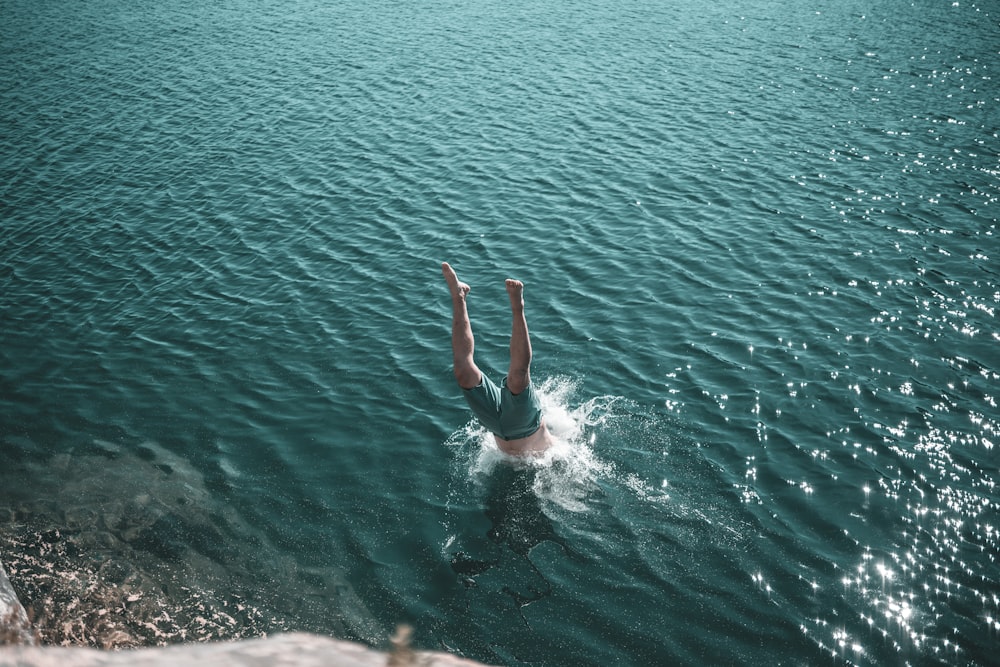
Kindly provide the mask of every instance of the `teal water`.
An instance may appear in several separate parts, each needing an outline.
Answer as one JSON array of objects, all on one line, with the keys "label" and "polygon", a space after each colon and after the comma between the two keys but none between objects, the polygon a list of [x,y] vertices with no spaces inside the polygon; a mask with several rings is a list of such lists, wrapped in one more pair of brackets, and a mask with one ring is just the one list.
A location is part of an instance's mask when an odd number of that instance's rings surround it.
[{"label": "teal water", "polygon": [[[997,207],[1000,196],[1000,6],[995,2],[694,3],[581,1],[573,4],[243,0],[149,3],[0,0],[0,557],[48,640],[124,646],[307,630],[383,645],[398,622],[414,626],[416,644],[503,665],[794,664],[989,664],[1000,646],[1000,551],[996,445],[1000,443],[1000,285]],[[504,461],[473,423],[450,374],[449,299],[438,267],[446,259],[468,283],[480,365],[503,374],[509,324],[503,278],[523,279],[538,382],[560,447],[533,467]]]}]

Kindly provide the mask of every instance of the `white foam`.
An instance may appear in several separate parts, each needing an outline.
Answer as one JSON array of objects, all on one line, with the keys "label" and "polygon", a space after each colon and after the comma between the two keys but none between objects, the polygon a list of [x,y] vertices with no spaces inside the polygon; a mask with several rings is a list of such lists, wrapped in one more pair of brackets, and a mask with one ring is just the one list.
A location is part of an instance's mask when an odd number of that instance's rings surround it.
[{"label": "white foam", "polygon": [[555,442],[544,454],[533,457],[514,457],[500,451],[492,435],[473,418],[445,443],[460,450],[459,464],[472,482],[478,483],[487,478],[500,465],[534,470],[533,490],[539,500],[575,512],[587,511],[587,499],[598,487],[597,480],[613,477],[614,466],[596,455],[597,428],[611,418],[613,405],[624,399],[613,396],[600,396],[591,398],[578,405],[572,404],[572,397],[578,393],[579,381],[564,377],[551,377],[536,386],[545,421]]}]

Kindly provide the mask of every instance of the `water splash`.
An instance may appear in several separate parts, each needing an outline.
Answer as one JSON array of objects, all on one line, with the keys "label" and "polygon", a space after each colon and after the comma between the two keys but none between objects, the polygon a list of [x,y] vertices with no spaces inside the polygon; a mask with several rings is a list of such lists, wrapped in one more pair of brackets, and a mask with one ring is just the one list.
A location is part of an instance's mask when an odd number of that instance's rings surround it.
[{"label": "water splash", "polygon": [[481,426],[474,418],[449,438],[446,444],[459,451],[456,463],[461,475],[480,488],[500,467],[531,471],[533,475],[532,490],[544,507],[553,505],[574,512],[587,511],[587,498],[599,488],[598,481],[614,477],[614,464],[599,457],[596,451],[601,429],[615,418],[614,408],[625,399],[614,396],[596,396],[574,405],[573,400],[579,392],[580,380],[557,376],[545,379],[536,387],[545,421],[554,439],[554,445],[540,456],[527,458],[507,455],[499,449],[491,433]]}]

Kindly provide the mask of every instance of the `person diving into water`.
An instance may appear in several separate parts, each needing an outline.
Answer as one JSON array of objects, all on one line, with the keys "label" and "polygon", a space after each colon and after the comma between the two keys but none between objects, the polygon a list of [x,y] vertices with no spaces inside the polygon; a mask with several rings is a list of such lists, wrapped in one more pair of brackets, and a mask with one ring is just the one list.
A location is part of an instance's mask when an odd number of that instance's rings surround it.
[{"label": "person diving into water", "polygon": [[507,278],[506,285],[512,312],[512,330],[510,342],[510,362],[508,373],[499,387],[483,374],[474,361],[474,339],[466,302],[471,286],[458,280],[455,270],[444,261],[442,271],[450,291],[453,309],[452,344],[455,377],[473,413],[483,426],[492,433],[500,450],[508,455],[525,456],[540,454],[552,445],[553,439],[542,418],[541,407],[530,380],[530,367],[532,352],[524,310],[523,282]]}]

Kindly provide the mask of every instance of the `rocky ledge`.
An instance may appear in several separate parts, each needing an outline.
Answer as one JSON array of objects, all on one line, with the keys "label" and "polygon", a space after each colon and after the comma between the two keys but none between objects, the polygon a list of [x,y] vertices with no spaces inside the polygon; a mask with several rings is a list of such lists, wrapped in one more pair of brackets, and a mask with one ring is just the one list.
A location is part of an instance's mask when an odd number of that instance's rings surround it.
[{"label": "rocky ledge", "polygon": [[440,667],[475,667],[480,664],[443,653],[411,651],[403,647],[390,653],[383,653],[358,644],[309,634],[292,633],[262,639],[175,645],[166,647],[110,651],[88,648],[17,646],[0,648],[0,667],[190,667],[206,665],[225,667],[383,667],[387,666]]},{"label": "rocky ledge", "polygon": [[2,563],[0,563],[0,647],[11,645],[33,646],[37,644],[36,634],[31,627],[27,614],[20,602],[10,582]]}]

